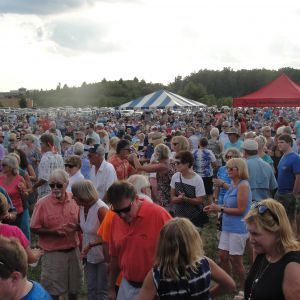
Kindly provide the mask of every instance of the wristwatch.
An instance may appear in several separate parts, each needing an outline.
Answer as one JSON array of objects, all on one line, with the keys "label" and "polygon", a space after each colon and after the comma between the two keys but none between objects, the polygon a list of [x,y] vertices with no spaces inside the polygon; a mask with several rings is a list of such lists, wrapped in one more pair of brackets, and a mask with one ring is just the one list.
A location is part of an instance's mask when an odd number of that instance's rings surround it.
[{"label": "wristwatch", "polygon": [[224,207],[221,207],[220,212],[223,213],[224,211]]}]

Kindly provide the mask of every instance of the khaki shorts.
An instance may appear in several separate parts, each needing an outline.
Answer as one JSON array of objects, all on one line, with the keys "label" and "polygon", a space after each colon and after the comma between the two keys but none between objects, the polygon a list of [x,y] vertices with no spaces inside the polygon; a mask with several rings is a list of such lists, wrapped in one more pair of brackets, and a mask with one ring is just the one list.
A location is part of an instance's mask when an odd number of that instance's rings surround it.
[{"label": "khaki shorts", "polygon": [[291,223],[295,218],[296,213],[298,206],[299,208],[299,197],[295,198],[295,196],[291,193],[283,194],[279,194],[277,191],[274,198],[280,202],[284,207],[286,211],[288,217]]},{"label": "khaki shorts", "polygon": [[41,284],[51,295],[55,296],[59,296],[68,293],[77,294],[80,289],[82,285],[82,265],[81,263],[79,250],[80,249],[76,248],[68,252],[55,251],[45,252],[42,258]]}]

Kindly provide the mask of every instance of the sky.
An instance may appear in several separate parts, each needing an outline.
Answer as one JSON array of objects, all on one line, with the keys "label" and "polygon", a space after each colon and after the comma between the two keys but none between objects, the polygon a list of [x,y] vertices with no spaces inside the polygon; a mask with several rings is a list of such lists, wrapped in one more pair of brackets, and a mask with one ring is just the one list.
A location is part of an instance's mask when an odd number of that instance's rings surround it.
[{"label": "sky", "polygon": [[3,92],[24,87],[28,89],[55,89],[57,85],[79,86],[83,83],[100,82],[104,77],[108,80],[131,79],[135,77],[151,82],[159,82],[165,84],[173,81],[176,76],[186,76],[201,69],[221,70],[225,67],[230,67],[234,70],[259,68],[276,69],[284,67],[300,68],[300,0],[276,1],[260,0],[97,0],[0,0],[0,91]]}]

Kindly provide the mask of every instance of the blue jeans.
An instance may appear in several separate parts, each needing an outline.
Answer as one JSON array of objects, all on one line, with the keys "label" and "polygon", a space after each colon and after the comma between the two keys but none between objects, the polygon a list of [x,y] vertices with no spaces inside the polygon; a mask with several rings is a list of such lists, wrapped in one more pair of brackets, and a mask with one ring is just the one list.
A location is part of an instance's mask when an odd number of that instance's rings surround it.
[{"label": "blue jeans", "polygon": [[89,300],[106,300],[108,295],[107,294],[107,264],[104,262],[96,264],[91,263],[87,262],[86,266],[87,274],[88,299]]}]

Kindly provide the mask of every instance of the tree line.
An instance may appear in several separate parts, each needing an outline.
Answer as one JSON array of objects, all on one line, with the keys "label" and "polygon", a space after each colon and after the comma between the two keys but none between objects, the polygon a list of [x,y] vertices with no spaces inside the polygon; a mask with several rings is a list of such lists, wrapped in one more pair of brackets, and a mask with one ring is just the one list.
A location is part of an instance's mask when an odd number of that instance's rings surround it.
[{"label": "tree line", "polygon": [[225,68],[222,70],[200,70],[185,77],[179,76],[175,77],[174,81],[166,85],[159,83],[148,83],[135,77],[133,80],[122,80],[108,81],[104,78],[101,82],[93,83],[89,83],[83,82],[80,87],[69,87],[60,83],[57,85],[56,89],[28,92],[27,96],[33,98],[35,106],[40,107],[53,107],[70,105],[76,107],[90,106],[107,107],[113,107],[161,89],[165,89],[191,99],[201,102],[210,106],[215,105],[219,107],[226,105],[231,106],[233,97],[242,96],[255,91],[267,84],[283,73],[290,77],[295,83],[300,84],[300,69],[284,68],[277,70],[260,69],[246,70],[244,69],[235,71],[230,68]]}]

